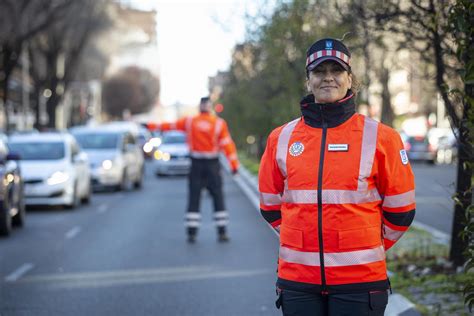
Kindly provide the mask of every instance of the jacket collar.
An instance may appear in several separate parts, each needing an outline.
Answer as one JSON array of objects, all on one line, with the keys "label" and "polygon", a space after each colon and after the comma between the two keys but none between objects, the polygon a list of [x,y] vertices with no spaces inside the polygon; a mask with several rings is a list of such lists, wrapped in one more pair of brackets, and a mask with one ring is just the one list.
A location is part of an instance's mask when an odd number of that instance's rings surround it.
[{"label": "jacket collar", "polygon": [[313,94],[308,95],[301,100],[300,105],[301,111],[305,122],[308,126],[319,128],[323,127],[323,123],[326,123],[327,127],[335,127],[340,125],[346,121],[355,114],[354,94],[349,90],[344,98],[334,103],[315,103]]}]

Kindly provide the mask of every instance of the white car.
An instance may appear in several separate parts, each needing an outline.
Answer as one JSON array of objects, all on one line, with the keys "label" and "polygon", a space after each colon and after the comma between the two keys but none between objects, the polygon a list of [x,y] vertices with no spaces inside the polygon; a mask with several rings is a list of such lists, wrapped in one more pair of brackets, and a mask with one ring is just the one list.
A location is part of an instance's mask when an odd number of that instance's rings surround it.
[{"label": "white car", "polygon": [[19,161],[23,176],[25,201],[26,205],[63,205],[70,208],[78,206],[80,202],[89,203],[91,196],[91,174],[87,154],[83,152],[72,135],[65,133],[37,133],[35,134],[25,134],[13,135],[9,137],[8,148],[20,156]]},{"label": "white car", "polygon": [[142,149],[139,144],[137,139],[138,133],[138,127],[132,123],[124,122],[119,122],[90,127],[80,127],[71,129],[71,132],[89,156],[90,165],[92,172],[92,184],[95,189],[109,188],[109,187],[121,190],[128,190],[132,184],[136,188],[141,188],[143,182],[144,172],[144,159]]},{"label": "white car", "polygon": [[166,175],[185,175],[189,173],[191,165],[190,152],[186,139],[186,135],[184,132],[176,131],[169,131],[162,134],[162,142],[154,154],[154,160],[155,172],[157,176]]}]

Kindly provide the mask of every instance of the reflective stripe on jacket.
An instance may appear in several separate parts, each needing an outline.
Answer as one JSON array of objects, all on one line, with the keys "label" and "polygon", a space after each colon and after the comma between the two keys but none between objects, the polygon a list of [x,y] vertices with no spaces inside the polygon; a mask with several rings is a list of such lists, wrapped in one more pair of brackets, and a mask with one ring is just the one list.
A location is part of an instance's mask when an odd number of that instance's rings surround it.
[{"label": "reflective stripe on jacket", "polygon": [[262,215],[280,234],[280,242],[278,276],[280,286],[302,290],[321,291],[351,291],[384,289],[388,287],[385,257],[385,252],[402,236],[413,220],[415,209],[414,176],[405,154],[401,139],[396,131],[360,114],[354,114],[350,119],[336,127],[315,128],[308,125],[300,118],[276,129],[269,136],[266,149],[261,161],[259,176],[260,206]]},{"label": "reflective stripe on jacket", "polygon": [[237,170],[239,163],[235,145],[231,137],[225,120],[209,113],[202,113],[193,117],[186,117],[181,119],[174,123],[163,123],[158,126],[162,130],[181,130],[187,132],[187,139],[190,149],[191,157],[201,159],[214,159],[218,157],[220,151],[223,151],[229,162],[232,170]]}]

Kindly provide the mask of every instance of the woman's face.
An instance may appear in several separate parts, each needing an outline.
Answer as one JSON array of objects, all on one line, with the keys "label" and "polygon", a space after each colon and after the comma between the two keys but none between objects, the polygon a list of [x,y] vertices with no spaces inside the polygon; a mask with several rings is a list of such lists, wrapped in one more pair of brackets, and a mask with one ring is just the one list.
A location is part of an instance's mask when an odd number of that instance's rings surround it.
[{"label": "woman's face", "polygon": [[320,103],[332,103],[340,100],[344,98],[349,88],[350,90],[352,83],[352,77],[340,64],[334,61],[325,61],[319,65],[309,73],[309,77],[307,83],[308,90],[312,92],[315,98],[315,102]]}]

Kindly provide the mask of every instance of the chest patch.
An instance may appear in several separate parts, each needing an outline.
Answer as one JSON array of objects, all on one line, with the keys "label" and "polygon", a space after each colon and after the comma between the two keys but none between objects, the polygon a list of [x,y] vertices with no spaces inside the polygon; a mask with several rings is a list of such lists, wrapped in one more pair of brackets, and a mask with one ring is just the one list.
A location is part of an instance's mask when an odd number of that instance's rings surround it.
[{"label": "chest patch", "polygon": [[404,150],[400,150],[400,155],[403,166],[404,165],[408,164],[409,161],[408,158],[406,151],[407,150],[402,149]]},{"label": "chest patch", "polygon": [[295,157],[300,155],[303,153],[304,149],[304,145],[300,142],[295,142],[290,146],[289,151],[290,155],[295,156]]},{"label": "chest patch", "polygon": [[331,152],[347,152],[348,150],[349,145],[347,144],[328,144],[328,151]]}]

